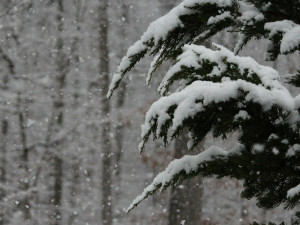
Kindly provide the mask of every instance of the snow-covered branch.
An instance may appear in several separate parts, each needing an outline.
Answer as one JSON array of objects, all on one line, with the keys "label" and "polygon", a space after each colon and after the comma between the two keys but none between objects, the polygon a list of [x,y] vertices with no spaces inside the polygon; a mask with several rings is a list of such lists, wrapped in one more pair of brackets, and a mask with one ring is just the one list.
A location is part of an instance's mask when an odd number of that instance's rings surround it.
[{"label": "snow-covered branch", "polygon": [[[187,155],[180,159],[172,161],[166,169],[155,177],[150,185],[144,189],[143,193],[135,199],[127,209],[127,214],[138,205],[142,201],[159,190],[163,190],[170,186],[175,184],[183,180],[190,178],[190,177],[198,175],[201,169],[205,168],[205,163],[213,159],[225,157],[230,153],[220,148],[215,146],[212,146],[205,151],[197,155],[193,156]],[[238,152],[235,150],[231,152]]]}]

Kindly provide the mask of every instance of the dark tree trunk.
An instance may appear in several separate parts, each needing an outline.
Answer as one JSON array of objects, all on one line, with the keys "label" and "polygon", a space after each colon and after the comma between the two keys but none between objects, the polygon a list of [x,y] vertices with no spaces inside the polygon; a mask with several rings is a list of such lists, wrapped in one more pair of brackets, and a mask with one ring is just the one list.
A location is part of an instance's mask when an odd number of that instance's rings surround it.
[{"label": "dark tree trunk", "polygon": [[[121,172],[121,166],[120,164],[122,156],[123,148],[123,140],[125,124],[124,118],[122,116],[122,109],[124,105],[125,101],[126,93],[126,85],[127,85],[125,81],[121,82],[121,83],[117,93],[118,98],[117,99],[117,108],[118,114],[117,123],[115,131],[115,133],[117,148],[115,160],[116,168],[116,174],[119,178],[119,176]],[[126,42],[126,28],[125,26],[128,22],[128,7],[125,0],[120,1],[121,7],[121,12],[122,22],[120,25],[120,35]],[[126,51],[126,43],[122,41],[119,53],[119,59],[120,59],[125,55]]]},{"label": "dark tree trunk", "polygon": [[[202,196],[203,194],[202,181],[201,177],[196,177],[183,182],[176,186],[172,186],[170,199],[169,206],[169,217],[168,224],[171,225],[178,224],[191,225],[195,225],[200,224],[202,212]],[[174,158],[180,158],[187,153],[187,147],[186,147],[188,139],[186,135],[181,135],[175,142],[175,151]]]},{"label": "dark tree trunk", "polygon": [[[58,13],[56,18],[58,26],[58,36],[56,46],[57,53],[56,57],[57,61],[57,74],[55,78],[55,82],[57,94],[54,97],[54,103],[53,101],[55,116],[54,127],[53,132],[57,133],[63,129],[64,121],[64,90],[66,81],[67,69],[67,62],[66,57],[64,53],[64,43],[62,35],[64,30],[63,15],[64,11],[63,0],[57,0],[57,7]],[[54,192],[53,196],[51,200],[54,208],[54,211],[50,219],[51,224],[56,225],[61,225],[62,215],[61,209],[62,203],[63,177],[63,158],[62,149],[54,149],[53,159],[54,177]]]},{"label": "dark tree trunk", "polygon": [[[6,186],[7,174],[6,176],[7,170],[6,172],[7,166],[7,153],[6,146],[8,130],[8,121],[5,117],[2,119],[1,128],[1,136],[0,163],[0,202],[2,203],[4,198],[6,194],[6,189],[5,191]],[[4,211],[4,207],[2,205],[0,208],[0,225],[4,225],[7,224],[7,223]]]},{"label": "dark tree trunk", "polygon": [[[1,143],[0,148],[1,146],[0,153],[0,186],[0,202],[3,202],[3,200],[6,195],[7,170],[7,163],[8,165],[7,156],[7,146],[8,136],[9,122],[4,112],[2,116],[1,129]],[[15,76],[15,64],[7,54],[0,47],[0,55],[1,59],[5,62],[7,69],[7,73],[4,73],[4,77],[2,79],[2,84],[3,86],[1,88],[3,92],[5,92],[9,91],[9,77],[11,76]],[[4,207],[0,207],[0,225],[3,225],[8,224],[8,219],[5,213]],[[5,6],[8,7],[8,5]]]},{"label": "dark tree trunk", "polygon": [[111,185],[112,181],[111,166],[111,143],[110,139],[111,125],[109,120],[110,112],[110,105],[106,95],[108,91],[109,85],[109,59],[108,36],[108,0],[100,0],[100,5],[98,10],[99,16],[99,63],[100,85],[100,92],[101,114],[102,123],[101,124],[100,136],[101,140],[102,168],[102,223],[105,225],[111,225],[112,223]]},{"label": "dark tree trunk", "polygon": [[[21,94],[18,94],[17,102],[18,118],[20,134],[21,142],[22,149],[21,162],[22,177],[20,182],[22,191],[24,191],[25,192],[29,190],[29,167],[28,162],[29,164],[29,159],[28,154],[29,154],[27,145],[26,124],[23,111],[21,106],[22,104]],[[23,214],[25,221],[29,221],[31,218],[31,211],[30,213],[31,208],[28,194],[27,192],[25,196],[20,202],[20,207],[23,213]]]},{"label": "dark tree trunk", "polygon": [[[71,173],[70,196],[70,201],[71,215],[69,216],[68,223],[69,225],[73,225],[78,224],[77,221],[78,214],[77,207],[78,202],[77,199],[80,192],[80,184],[79,186],[80,178],[80,162],[78,156],[75,151],[72,157],[72,163],[70,169]],[[79,39],[76,35],[72,43],[71,52],[71,66],[78,68],[80,63],[79,48]],[[73,103],[72,106],[74,111],[79,107],[80,95],[80,85],[79,74],[76,72],[74,75],[75,78],[73,82],[73,88],[74,92],[73,97]],[[75,21],[76,30],[79,34],[81,29],[80,27],[81,17],[81,11],[83,7],[81,0],[73,0],[76,7],[76,14]],[[74,134],[74,141],[77,136],[81,134],[75,131]]]},{"label": "dark tree trunk", "polygon": [[[7,146],[9,123],[7,118],[6,117],[5,112],[2,116],[1,127],[1,138],[0,136],[1,143],[0,148],[1,146],[0,153],[0,202],[2,203],[4,198],[6,195],[7,170]],[[2,59],[7,63],[8,70],[12,76],[13,74],[14,76],[15,72],[14,64],[11,60],[2,50],[0,47],[0,54]],[[0,225],[4,225],[8,223],[6,216],[5,217],[4,207],[0,207]],[[4,92],[8,91],[9,87],[8,86],[9,81],[9,77],[7,73],[3,78],[3,82],[2,91]]]}]

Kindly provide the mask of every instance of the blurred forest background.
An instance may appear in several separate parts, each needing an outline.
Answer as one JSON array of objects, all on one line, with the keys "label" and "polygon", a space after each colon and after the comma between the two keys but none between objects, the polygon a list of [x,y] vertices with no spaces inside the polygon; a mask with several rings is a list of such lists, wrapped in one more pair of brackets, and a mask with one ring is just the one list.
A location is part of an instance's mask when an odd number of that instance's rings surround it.
[{"label": "blurred forest background", "polygon": [[[128,47],[138,39],[150,22],[166,13],[181,1],[170,0],[0,0],[0,177],[0,225],[40,224],[59,225],[110,225],[114,224],[131,225],[180,225],[215,225],[219,224],[244,225],[253,220],[262,221],[270,220],[275,222],[289,218],[293,211],[285,211],[281,208],[265,211],[256,207],[253,201],[242,200],[239,196],[242,184],[236,181],[227,179],[218,180],[197,178],[152,197],[127,216],[124,210],[162,168],[166,166],[173,158],[180,157],[186,149],[186,137],[181,137],[165,149],[160,142],[153,142],[147,146],[147,151],[140,156],[137,149],[140,135],[140,127],[145,113],[153,101],[158,98],[156,91],[159,79],[154,78],[149,88],[145,86],[145,77],[151,58],[144,61],[133,71],[112,99],[108,101],[106,95],[110,78]],[[296,71],[300,59],[299,55],[281,57],[272,65],[284,75]],[[263,51],[266,44],[262,41],[258,44],[250,43],[240,54],[247,53],[263,64]],[[232,50],[238,38],[236,34],[224,34],[215,37],[204,45],[210,46],[212,42],[219,43]],[[197,151],[212,144],[230,147],[233,143],[207,137]],[[167,68],[165,64],[155,76],[160,77]]]}]

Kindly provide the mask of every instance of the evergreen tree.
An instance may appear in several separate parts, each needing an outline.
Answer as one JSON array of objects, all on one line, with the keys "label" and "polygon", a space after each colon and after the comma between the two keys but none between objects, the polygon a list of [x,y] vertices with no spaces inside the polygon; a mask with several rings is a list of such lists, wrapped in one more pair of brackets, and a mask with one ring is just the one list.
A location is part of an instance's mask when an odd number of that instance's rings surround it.
[{"label": "evergreen tree", "polygon": [[[246,199],[256,198],[258,207],[269,209],[283,204],[287,208],[292,208],[300,204],[300,178],[299,173],[300,143],[299,137],[300,119],[300,95],[294,97],[283,84],[277,71],[270,67],[260,65],[252,58],[238,56],[239,51],[252,39],[267,39],[265,60],[274,61],[281,55],[287,55],[300,50],[300,0],[185,0],[167,14],[151,24],[141,38],[128,51],[112,80],[108,98],[118,86],[122,79],[147,53],[155,57],[148,74],[147,83],[151,82],[151,77],[162,63],[170,59],[176,60],[164,77],[158,89],[162,97],[154,103],[148,111],[142,129],[142,141],[139,147],[141,152],[150,137],[161,138],[166,145],[188,128],[189,134],[188,148],[192,151],[210,131],[216,137],[226,138],[230,132],[239,132],[238,145],[230,150],[226,150],[213,146],[195,156],[187,155],[170,163],[166,170],[159,174],[137,199],[128,207],[128,212],[138,205],[141,201],[156,192],[195,176],[204,176],[231,177],[243,181],[244,188],[241,194]],[[239,33],[240,37],[233,52],[220,45],[214,45],[214,49],[208,49],[200,44],[222,30]],[[291,75],[290,83],[297,87],[300,87],[300,72]],[[172,85],[176,91],[172,91]]]}]

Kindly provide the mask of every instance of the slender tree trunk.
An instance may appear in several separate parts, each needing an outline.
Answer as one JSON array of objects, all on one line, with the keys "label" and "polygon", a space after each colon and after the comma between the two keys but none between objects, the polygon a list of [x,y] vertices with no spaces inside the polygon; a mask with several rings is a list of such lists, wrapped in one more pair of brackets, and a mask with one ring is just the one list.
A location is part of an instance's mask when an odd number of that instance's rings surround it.
[{"label": "slender tree trunk", "polygon": [[112,225],[112,215],[111,192],[111,183],[112,179],[111,174],[111,146],[110,135],[111,125],[109,120],[110,112],[110,105],[106,95],[108,91],[109,85],[109,59],[108,36],[108,0],[100,0],[100,5],[98,10],[99,16],[99,59],[100,87],[101,119],[102,119],[100,135],[101,135],[102,163],[102,218],[103,224],[108,225]]},{"label": "slender tree trunk", "polygon": [[50,153],[50,144],[52,136],[51,136],[53,132],[52,129],[54,125],[54,113],[51,113],[51,115],[48,122],[47,129],[44,142],[45,144],[42,155],[39,161],[40,161],[35,170],[34,171],[33,179],[30,187],[36,190],[33,190],[33,199],[34,203],[36,206],[34,211],[34,215],[36,219],[33,221],[33,225],[38,225],[38,221],[40,210],[39,206],[40,202],[40,198],[39,191],[41,190],[35,189],[38,185],[39,181],[42,177],[42,171],[46,164],[47,166],[47,162],[51,162],[51,158],[52,156]]},{"label": "slender tree trunk", "polygon": [[[21,142],[22,149],[21,162],[22,175],[21,182],[21,187],[22,191],[26,191],[25,192],[29,190],[29,167],[28,162],[29,164],[29,158],[28,156],[29,152],[27,146],[26,124],[23,111],[22,108],[22,101],[20,92],[18,95],[17,102],[17,112],[19,127]],[[29,221],[31,218],[31,213],[30,211],[31,209],[28,193],[26,193],[24,198],[20,201],[20,207],[23,213],[23,214],[25,221]]]},{"label": "slender tree trunk", "polygon": [[[6,176],[7,170],[6,172],[7,166],[7,152],[6,148],[8,129],[8,122],[7,118],[4,117],[2,120],[1,127],[1,147],[0,152],[1,150],[0,161],[0,202],[2,203],[4,198],[6,194],[6,189],[5,191],[6,186],[7,174]],[[0,207],[0,225],[4,225],[7,224],[7,223],[4,211],[4,206]]]},{"label": "slender tree trunk", "polygon": [[[115,133],[117,148],[115,160],[116,159],[115,165],[116,163],[116,174],[119,178],[119,176],[121,172],[121,166],[120,164],[122,156],[123,148],[123,144],[124,130],[125,126],[123,117],[122,116],[122,109],[124,106],[126,94],[126,85],[127,85],[125,81],[122,81],[120,85],[119,89],[117,93],[118,98],[117,99],[117,109],[118,113],[117,124],[115,129]],[[120,36],[126,40],[127,33],[126,35],[126,28],[125,26],[128,22],[128,7],[125,0],[121,0],[120,5],[121,3],[121,15],[122,21],[120,25]],[[125,55],[127,46],[125,45],[124,41],[122,41],[119,53],[119,57],[120,59]]]},{"label": "slender tree trunk", "polygon": [[73,159],[76,162],[72,163],[71,172],[71,186],[70,190],[71,194],[70,205],[72,212],[71,210],[71,214],[69,218],[68,224],[71,225],[77,224],[76,220],[78,215],[78,213],[76,209],[77,205],[77,203],[76,199],[78,195],[79,191],[79,188],[78,188],[80,180],[78,179],[80,178],[79,171],[79,163],[75,163],[77,162]]},{"label": "slender tree trunk", "polygon": [[[55,121],[54,132],[57,133],[63,129],[64,123],[64,90],[66,81],[67,69],[67,63],[65,55],[63,51],[64,49],[64,43],[62,35],[64,28],[63,18],[62,16],[64,12],[63,0],[57,0],[57,6],[58,12],[57,16],[58,30],[58,36],[56,45],[57,51],[57,57],[56,55],[57,63],[57,75],[55,79],[56,89],[57,93],[54,98],[54,108],[56,116],[55,117]],[[62,215],[61,209],[62,203],[63,177],[63,158],[62,149],[55,149],[54,154],[53,160],[54,174],[54,192],[53,196],[51,200],[54,207],[54,212],[50,220],[52,224],[57,225],[61,225]]]},{"label": "slender tree trunk", "polygon": [[[7,170],[7,147],[9,123],[7,119],[5,113],[2,118],[1,129],[1,143],[0,148],[1,146],[0,152],[1,150],[0,161],[0,201],[1,203],[6,195]],[[3,82],[2,91],[6,93],[9,89],[9,75],[14,76],[15,74],[15,65],[13,61],[6,55],[2,49],[1,47],[0,49],[0,56],[4,62],[6,62],[8,73],[5,74],[2,81]],[[6,218],[4,208],[3,206],[3,209],[0,206],[0,225],[3,225],[8,224],[8,218]]]},{"label": "slender tree trunk", "polygon": [[[202,177],[195,177],[176,186],[172,186],[171,191],[171,195],[169,205],[169,215],[168,224],[171,225],[178,224],[178,225],[182,224],[187,225],[195,225],[200,224],[202,212],[202,197],[203,193],[202,182]],[[181,135],[175,142],[175,153],[174,158],[180,158],[186,154],[187,148],[186,146],[188,139],[186,135]]]},{"label": "slender tree trunk", "polygon": [[[24,111],[22,108],[22,104],[21,93],[18,93],[17,98],[16,107],[17,105],[17,113],[20,135],[20,140],[22,149],[22,153],[20,161],[20,168],[22,171],[22,177],[20,180],[20,186],[21,190],[25,192],[29,190],[29,156],[28,158],[29,151],[27,146],[26,124]],[[23,213],[24,220],[28,222],[31,218],[31,206],[27,192],[24,197],[20,201],[19,207]],[[16,74],[15,68],[15,64],[9,56],[0,48],[0,55],[2,59],[6,62],[9,74],[14,78]],[[8,83],[9,79],[6,75],[3,80],[4,85],[4,89],[8,90]],[[7,121],[3,121],[3,127],[6,127],[2,133],[5,131],[6,132],[5,137],[7,134]],[[4,172],[4,176],[3,178],[7,177]]]},{"label": "slender tree trunk", "polygon": [[[70,170],[71,172],[71,177],[70,194],[71,192],[70,201],[71,214],[69,217],[68,224],[71,225],[77,224],[78,211],[77,210],[77,197],[80,192],[79,184],[80,180],[80,174],[79,167],[80,169],[79,158],[75,151],[72,157],[72,161]],[[73,41],[71,49],[71,65],[78,69],[80,62],[79,57],[79,38],[76,36]],[[74,91],[72,108],[75,110],[79,107],[80,91],[80,85],[79,74],[75,71],[75,77],[73,85]],[[77,33],[79,34],[81,29],[80,25],[80,21],[82,5],[81,0],[74,0],[74,5],[75,3],[76,9],[75,28]],[[74,141],[76,141],[75,138],[78,137],[79,133],[75,131],[74,136]]]},{"label": "slender tree trunk", "polygon": [[[2,115],[1,128],[1,143],[0,148],[1,146],[0,153],[0,203],[2,203],[4,198],[6,194],[6,190],[7,172],[7,142],[7,138],[9,126],[8,120],[5,116],[5,115],[6,114]],[[6,219],[4,211],[4,206],[0,207],[0,225],[4,225],[8,223]],[[8,83],[9,79],[8,75],[5,75],[3,79],[3,84],[2,91],[6,92],[8,89]],[[10,65],[10,59],[7,58],[3,52],[1,48],[0,47],[0,52],[3,59],[3,60],[8,59],[8,61],[6,60],[8,64],[8,69]],[[12,72],[14,73],[14,68],[13,68]],[[14,67],[14,63],[13,66]]]}]

